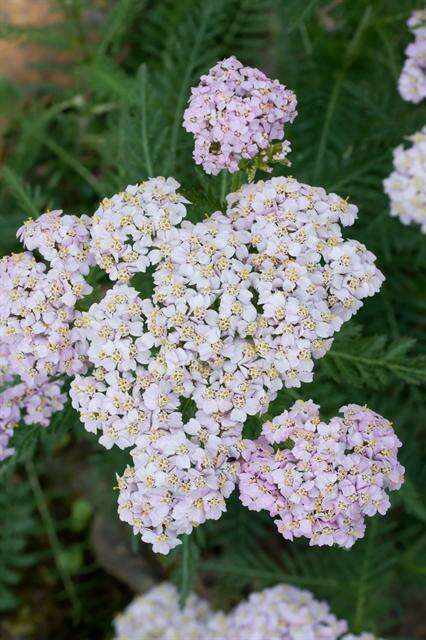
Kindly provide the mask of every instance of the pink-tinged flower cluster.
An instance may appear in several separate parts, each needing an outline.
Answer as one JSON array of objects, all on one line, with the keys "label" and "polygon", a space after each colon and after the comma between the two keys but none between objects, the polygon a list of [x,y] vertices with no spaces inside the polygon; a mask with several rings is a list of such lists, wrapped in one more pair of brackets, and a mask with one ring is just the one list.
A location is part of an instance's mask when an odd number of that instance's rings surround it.
[{"label": "pink-tinged flower cluster", "polygon": [[135,410],[150,414],[141,393],[155,382],[165,386],[167,394],[172,392],[175,410],[178,397],[192,398],[198,409],[209,415],[220,414],[222,423],[240,428],[248,416],[265,411],[283,384],[288,387],[311,381],[313,376],[313,359],[323,356],[331,345],[333,335],[360,307],[365,296],[374,295],[384,278],[374,263],[375,257],[359,242],[343,240],[339,223],[352,224],[357,209],[337,196],[302,184],[291,178],[274,178],[242,189],[228,197],[227,215],[216,212],[208,220],[195,224],[187,222],[164,233],[154,281],[152,301],[140,300],[136,291],[124,285],[116,285],[100,304],[95,305],[78,320],[81,340],[87,341],[86,352],[94,370],[89,377],[78,378],[72,387],[75,401],[89,430],[103,429],[102,443],[106,445],[132,446],[139,435],[150,429],[147,419],[135,421]]},{"label": "pink-tinged flower cluster", "polygon": [[91,246],[90,230],[91,220],[86,214],[80,217],[72,215],[63,215],[62,209],[45,213],[35,220],[31,219],[27,220],[22,227],[18,230],[17,235],[26,249],[31,252],[36,251],[49,263],[52,269],[72,274],[77,273],[81,275],[87,275],[90,267],[95,264]]},{"label": "pink-tinged flower cluster", "polygon": [[398,83],[398,89],[401,96],[404,100],[415,103],[420,103],[426,96],[426,9],[413,12],[407,23],[415,38],[414,42],[410,43],[405,51],[407,58],[404,64]]},{"label": "pink-tinged flower cluster", "polygon": [[316,600],[311,593],[288,585],[281,584],[258,592],[252,593],[247,600],[239,604],[228,614],[217,614],[210,619],[207,638],[215,638],[219,640],[286,640],[336,640],[348,629],[345,621],[337,619],[330,611],[328,603]]},{"label": "pink-tinged flower cluster", "polygon": [[213,612],[208,603],[194,594],[190,595],[183,609],[179,608],[179,597],[176,588],[171,583],[163,583],[135,599],[114,621],[115,631],[115,640],[141,640],[141,630],[143,630],[143,640],[355,640],[378,640],[371,634],[363,633],[359,636],[345,633],[347,629],[346,621],[337,619],[326,602],[317,601],[310,592],[282,584],[252,594],[229,613]]},{"label": "pink-tinged flower cluster", "polygon": [[14,453],[13,448],[9,447],[9,442],[15,429],[19,424],[21,420],[26,424],[37,424],[43,426],[48,426],[52,415],[63,408],[67,396],[61,392],[61,383],[46,381],[36,386],[30,386],[22,382],[9,387],[0,392],[0,462]]},{"label": "pink-tinged flower cluster", "polygon": [[107,273],[111,279],[126,282],[136,273],[145,272],[148,266],[158,262],[162,254],[162,246],[170,234],[176,233],[175,227],[186,214],[185,205],[188,201],[176,191],[180,184],[172,178],[156,177],[136,185],[127,186],[125,191],[103,200],[93,217],[91,226],[92,246],[97,264]]},{"label": "pink-tinged flower cluster", "polygon": [[[165,333],[156,323],[157,313],[149,300],[141,301],[135,289],[124,284],[116,284],[99,304],[94,305],[76,321],[81,340],[93,369],[89,374],[76,376],[71,385],[71,398],[87,429],[92,432],[101,431],[100,443],[109,448],[115,444],[122,448],[136,445],[132,452],[135,468],[128,468],[120,481],[119,516],[133,526],[134,532],[141,534],[143,540],[152,544],[155,552],[166,553],[180,542],[176,536],[189,532],[207,519],[217,519],[225,509],[225,501],[235,486],[236,465],[233,461],[243,426],[220,413],[199,412],[184,425],[180,397],[190,398],[194,392],[194,382],[182,366],[184,351],[165,367],[162,352]],[[152,346],[159,350],[155,358],[151,353]]]},{"label": "pink-tinged flower cluster", "polygon": [[[0,310],[0,369],[2,389],[0,396],[0,459],[9,456],[13,451],[8,445],[14,429],[19,423],[47,425],[53,413],[63,408],[65,396],[61,391],[61,383],[57,378],[83,371],[85,366],[85,356],[72,322],[79,315],[75,308],[76,301],[92,291],[84,278],[94,261],[90,249],[89,217],[62,216],[60,210],[41,215],[37,220],[29,220],[18,230],[18,236],[28,250],[21,253],[4,257],[0,262],[0,295],[2,302]],[[37,261],[32,252],[36,252],[50,264]]]},{"label": "pink-tinged flower cluster", "polygon": [[234,56],[217,63],[207,74],[202,76],[199,86],[192,89],[189,105],[184,114],[184,128],[189,132],[194,134],[195,144],[193,156],[196,163],[201,164],[207,173],[216,175],[223,169],[236,173],[242,159],[250,160],[259,154],[263,154],[271,145],[273,141],[283,141],[285,123],[293,121],[297,114],[295,94],[276,80],[270,80],[264,73],[257,69],[243,66]]},{"label": "pink-tinged flower cluster", "polygon": [[83,369],[82,354],[78,347],[76,334],[71,325],[77,313],[74,307],[76,300],[90,292],[91,288],[78,272],[70,273],[53,268],[49,269],[42,263],[37,262],[29,251],[4,257],[0,262],[0,292],[2,303],[0,310],[0,340],[4,348],[8,349],[8,361],[9,373],[20,376],[21,380],[28,385],[40,385],[50,376],[65,374],[72,375]]},{"label": "pink-tinged flower cluster", "polygon": [[206,601],[193,594],[189,596],[183,609],[179,606],[179,597],[175,586],[170,583],[163,583],[137,598],[120,614],[114,619],[115,633],[115,640],[141,640],[143,632],[143,640],[209,640],[205,635],[207,622],[212,614],[210,607]]},{"label": "pink-tinged flower cluster", "polygon": [[[153,420],[158,419],[158,412],[178,404],[176,394],[163,405],[159,394],[153,402],[149,402],[149,394],[160,387],[146,367],[151,358],[150,348],[160,343],[147,331],[145,310],[152,305],[148,300],[141,301],[136,290],[124,284],[116,284],[112,289],[108,290],[101,302],[91,306],[88,312],[83,312],[75,321],[76,330],[91,369],[88,375],[77,375],[72,382],[70,394],[75,408],[79,410],[81,420],[89,432],[102,431],[100,442],[108,448],[115,444],[122,448],[134,445],[138,436],[150,430]],[[163,397],[171,390],[162,388]]]},{"label": "pink-tinged flower cluster", "polygon": [[398,217],[403,224],[415,223],[420,224],[422,233],[426,233],[426,126],[408,138],[413,144],[407,149],[401,144],[393,151],[393,158],[394,170],[384,182],[384,189],[390,200],[391,207],[390,212],[392,216]]},{"label": "pink-tinged flower cluster", "polygon": [[[3,389],[0,393],[0,462],[14,454],[14,449],[8,445],[13,435],[14,428],[19,424],[20,416],[20,408],[18,404],[9,389],[4,389],[5,385],[13,379],[13,376],[7,376],[7,374],[2,376],[1,381],[1,385]],[[5,357],[7,358],[6,352],[4,357],[2,353],[1,360]]]},{"label": "pink-tinged flower cluster", "polygon": [[120,490],[118,509],[120,518],[132,525],[135,534],[140,534],[143,541],[152,544],[154,552],[166,554],[181,542],[177,537],[182,534],[190,534],[193,529],[207,520],[218,520],[226,509],[225,500],[232,492],[235,486],[238,464],[234,461],[238,454],[233,436],[224,437],[220,423],[198,411],[196,417],[183,424],[176,418],[172,424],[164,422],[139,439],[132,453],[134,467],[129,467],[118,481]]},{"label": "pink-tinged flower cluster", "polygon": [[341,408],[342,417],[333,417],[328,424],[320,420],[318,406],[311,402],[297,401],[290,410],[263,425],[261,437],[254,441],[245,441],[246,447],[239,477],[240,496],[242,503],[252,510],[268,509],[282,535],[287,539],[304,536],[310,540],[310,545],[336,545],[348,548],[365,533],[365,516],[372,516],[377,513],[385,514],[390,505],[387,491],[399,489],[403,481],[404,470],[397,460],[397,450],[401,445],[389,421],[368,409],[353,404]]}]

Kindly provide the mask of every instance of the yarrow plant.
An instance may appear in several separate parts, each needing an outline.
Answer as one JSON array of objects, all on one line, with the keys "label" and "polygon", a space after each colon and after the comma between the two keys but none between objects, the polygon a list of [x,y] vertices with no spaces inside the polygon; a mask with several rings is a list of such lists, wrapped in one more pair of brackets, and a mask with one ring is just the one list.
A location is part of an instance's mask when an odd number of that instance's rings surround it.
[{"label": "yarrow plant", "polygon": [[258,640],[262,639],[275,640],[378,640],[372,634],[364,633],[357,636],[345,633],[347,629],[346,621],[337,619],[327,603],[316,600],[310,592],[282,584],[250,595],[248,599],[237,606],[229,613],[213,612],[208,603],[194,594],[190,595],[183,609],[179,607],[179,597],[176,588],[171,583],[163,583],[135,599],[114,621],[115,631],[115,640],[141,640],[141,628],[144,640],[230,640]]},{"label": "yarrow plant", "polygon": [[414,11],[407,23],[415,38],[414,42],[410,43],[406,49],[407,58],[401,73],[398,84],[399,93],[404,100],[419,104],[426,96],[426,9]]},{"label": "yarrow plant", "polygon": [[412,143],[410,147],[406,148],[401,144],[393,151],[393,158],[394,170],[384,182],[384,189],[390,200],[390,212],[392,216],[398,217],[403,224],[415,223],[420,224],[422,233],[426,233],[426,126],[408,138]]},{"label": "yarrow plant", "polygon": [[[118,513],[156,552],[167,553],[204,521],[218,519],[226,508],[225,502],[238,483],[243,503],[252,508],[268,508],[286,538],[304,534],[312,544],[349,545],[364,534],[363,516],[386,511],[389,505],[386,490],[399,488],[403,472],[395,457],[399,443],[388,422],[368,410],[350,406],[328,425],[321,422],[315,404],[298,405],[272,423],[267,421],[262,439],[251,442],[242,438],[247,417],[265,413],[282,387],[298,387],[314,378],[314,362],[330,349],[335,333],[361,308],[363,299],[376,293],[385,279],[375,264],[375,256],[356,240],[344,240],[341,229],[354,223],[358,208],[338,196],[283,176],[244,185],[226,197],[226,208],[196,223],[186,220],[188,202],[179,192],[179,185],[173,178],[155,177],[103,200],[93,217],[67,216],[56,210],[26,223],[17,233],[27,251],[3,259],[0,266],[0,289],[5,302],[0,313],[1,363],[4,370],[4,388],[0,394],[1,458],[11,455],[9,440],[19,419],[46,424],[52,413],[64,405],[63,382],[71,377],[70,396],[87,430],[97,434],[103,447],[131,448],[132,463],[118,479]],[[290,90],[232,58],[217,64],[194,91],[184,121],[195,133],[195,156],[208,172],[243,169],[251,179],[258,167],[268,168],[286,149],[283,126],[295,117],[296,98]],[[93,290],[88,283],[94,265],[106,273],[112,285],[97,288],[98,300],[86,311],[78,311],[79,301]],[[153,293],[149,299],[142,299],[133,277],[153,269]],[[269,424],[277,425],[283,441],[269,435]],[[295,446],[287,450],[278,446],[290,438]]]}]

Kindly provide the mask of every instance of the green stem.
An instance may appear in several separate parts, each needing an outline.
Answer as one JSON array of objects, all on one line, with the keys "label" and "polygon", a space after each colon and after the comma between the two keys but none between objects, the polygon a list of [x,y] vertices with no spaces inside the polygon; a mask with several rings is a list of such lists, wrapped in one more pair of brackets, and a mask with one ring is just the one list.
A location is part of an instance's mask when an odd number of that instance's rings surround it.
[{"label": "green stem", "polygon": [[377,533],[377,519],[373,519],[368,530],[365,543],[366,545],[365,553],[363,559],[360,569],[360,575],[358,583],[357,595],[355,605],[355,609],[353,621],[353,627],[356,632],[361,632],[364,625],[365,607],[369,589],[368,588],[368,584],[369,570],[371,562],[371,556],[373,551],[374,543]]},{"label": "green stem", "polygon": [[220,201],[223,206],[227,205],[226,204],[227,187],[228,183],[228,172],[226,171],[222,171],[221,176],[220,197]]},{"label": "green stem", "polygon": [[70,575],[65,569],[60,559],[63,554],[63,550],[55,529],[54,523],[37,474],[35,466],[32,460],[27,460],[25,464],[28,477],[44,529],[49,542],[54,560],[65,590],[72,607],[74,617],[78,620],[82,607],[73,582]]},{"label": "green stem", "polygon": [[190,584],[190,573],[189,569],[190,553],[190,539],[189,535],[182,535],[182,547],[181,570],[179,589],[179,604],[182,609],[185,605],[186,601],[189,594]]}]

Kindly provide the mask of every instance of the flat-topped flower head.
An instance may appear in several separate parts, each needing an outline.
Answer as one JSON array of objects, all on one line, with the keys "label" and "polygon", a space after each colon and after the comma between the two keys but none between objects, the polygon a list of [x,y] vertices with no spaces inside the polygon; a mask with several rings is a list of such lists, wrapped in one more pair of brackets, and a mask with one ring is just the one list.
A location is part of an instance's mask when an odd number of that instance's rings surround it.
[{"label": "flat-topped flower head", "polygon": [[281,584],[253,593],[228,613],[220,611],[214,612],[206,601],[191,593],[182,609],[179,605],[179,595],[175,586],[170,583],[163,583],[151,589],[133,600],[124,611],[114,619],[115,640],[142,640],[141,629],[143,629],[143,640],[378,640],[372,634],[363,633],[358,636],[346,633],[348,625],[345,620],[340,620],[331,612],[328,603],[316,599],[312,593],[289,585]]},{"label": "flat-topped flower head", "polygon": [[89,268],[94,265],[94,258],[90,245],[90,234],[91,218],[85,215],[79,217],[72,215],[63,215],[62,209],[45,213],[36,219],[28,219],[18,231],[17,236],[28,251],[38,251],[41,256],[50,263],[50,267],[69,272],[76,272],[85,275],[89,272]]},{"label": "flat-topped flower head", "polygon": [[[242,159],[250,160],[265,152],[273,142],[283,140],[285,123],[293,121],[296,116],[296,95],[276,80],[271,80],[261,71],[255,68],[246,67],[233,56],[217,63],[207,74],[202,76],[199,85],[192,89],[189,105],[184,114],[184,128],[195,137],[194,159],[197,164],[201,164],[207,173],[216,175],[223,169],[236,173]],[[280,150],[284,155],[288,150],[285,144]]]},{"label": "flat-topped flower head", "polygon": [[[362,305],[362,299],[379,290],[383,277],[374,264],[376,258],[360,243],[342,238],[341,226],[353,224],[358,209],[338,196],[300,183],[292,178],[276,178],[243,187],[228,196],[226,215],[218,211],[198,224],[181,220],[182,210],[167,221],[179,226],[161,229],[164,207],[159,211],[157,202],[149,209],[157,235],[142,258],[157,263],[153,275],[154,287],[151,299],[142,300],[137,291],[125,282],[138,267],[126,262],[117,254],[112,267],[120,281],[107,291],[103,299],[76,319],[76,335],[87,357],[89,370],[75,377],[71,385],[71,398],[87,430],[100,433],[100,442],[105,446],[133,447],[134,469],[131,484],[124,477],[125,492],[120,494],[119,515],[157,551],[166,553],[180,541],[178,537],[207,519],[219,517],[235,481],[232,464],[239,456],[238,445],[246,418],[266,411],[282,386],[296,387],[313,379],[314,359],[323,356],[330,347],[335,333]],[[143,187],[160,199],[175,192],[176,182],[150,180]],[[136,230],[142,209],[131,203],[135,216],[132,223],[117,217],[120,234]],[[111,238],[112,230],[105,223],[109,208],[91,227],[95,238],[102,227],[106,238]],[[183,414],[186,401],[195,403],[196,419],[187,422]],[[159,494],[164,499],[159,521],[151,518]],[[145,479],[148,448],[153,461],[154,474]],[[156,450],[161,435],[161,445],[169,438],[166,450]],[[146,506],[143,518],[139,511],[141,501]],[[217,491],[217,476],[224,485]],[[106,248],[104,258],[112,259]]]},{"label": "flat-topped flower head", "polygon": [[169,340],[176,349],[180,346],[192,362],[203,363],[207,386],[214,384],[210,392],[199,385],[193,396],[199,407],[207,411],[216,410],[220,404],[233,411],[232,416],[240,420],[265,408],[283,384],[288,387],[311,381],[313,376],[313,359],[322,357],[331,346],[333,335],[362,307],[362,300],[378,291],[384,278],[375,265],[375,256],[357,241],[343,239],[340,225],[352,225],[358,209],[336,195],[299,183],[296,179],[283,177],[244,186],[237,192],[229,195],[226,216],[218,212],[199,224],[184,222],[177,236],[171,239],[168,257],[160,262],[155,273],[153,301],[157,309],[157,324],[170,336]]},{"label": "flat-topped flower head", "polygon": [[20,377],[27,385],[39,385],[51,376],[64,374],[71,375],[84,370],[84,357],[72,325],[78,313],[75,309],[76,301],[91,292],[91,288],[79,272],[69,272],[58,266],[49,269],[42,263],[37,262],[30,251],[3,257],[0,263],[0,291],[2,303],[0,310],[0,340],[8,348],[8,358],[9,372]]},{"label": "flat-topped flower head", "polygon": [[258,640],[267,638],[272,640],[336,640],[347,630],[347,622],[338,619],[331,612],[328,603],[316,600],[311,593],[289,585],[279,584],[277,586],[253,593],[244,601],[238,605],[227,615],[216,614],[209,620],[207,638],[221,640]]},{"label": "flat-topped flower head", "polygon": [[186,199],[178,193],[179,183],[172,178],[156,177],[136,185],[128,185],[124,191],[102,201],[93,217],[91,226],[92,246],[97,264],[108,274],[111,279],[127,282],[134,273],[145,272],[149,265],[158,262],[161,256],[161,246],[174,231],[176,227],[186,215]]},{"label": "flat-topped flower head", "polygon": [[142,640],[141,632],[143,632],[143,640],[159,640],[169,638],[173,640],[207,640],[205,635],[206,623],[212,612],[207,602],[193,594],[189,596],[183,609],[179,606],[179,595],[175,586],[170,583],[164,583],[153,588],[148,592],[136,598],[114,621],[115,631],[115,640]]},{"label": "flat-topped flower head", "polygon": [[415,38],[414,42],[410,43],[406,49],[406,55],[407,57],[398,82],[398,89],[401,96],[404,100],[415,103],[420,103],[426,96],[426,9],[414,11],[407,23]]},{"label": "flat-topped flower head", "polygon": [[129,467],[118,481],[120,491],[118,503],[119,518],[131,525],[135,534],[140,534],[143,541],[152,545],[154,552],[166,554],[180,543],[178,536],[191,533],[193,529],[207,520],[218,520],[226,509],[225,501],[234,490],[238,468],[236,460],[239,454],[239,437],[235,437],[232,442],[223,438],[221,425],[199,411],[187,424],[163,421],[137,440],[137,445],[132,452],[135,467]]},{"label": "flat-topped flower head", "polygon": [[394,151],[393,158],[394,170],[384,182],[384,189],[390,200],[390,212],[392,216],[398,217],[403,224],[415,223],[420,224],[422,233],[426,233],[426,126],[408,138],[412,144],[407,148],[400,144]]},{"label": "flat-topped flower head", "polygon": [[25,425],[34,424],[48,427],[52,415],[63,408],[67,397],[61,390],[62,383],[58,381],[46,381],[36,386],[28,385],[22,382],[14,384],[0,392],[0,462],[14,453],[14,449],[9,446],[14,430],[22,420]]},{"label": "flat-topped flower head", "polygon": [[312,545],[336,545],[348,548],[365,533],[365,516],[373,516],[378,512],[383,515],[391,505],[386,491],[399,489],[403,481],[404,470],[397,460],[397,450],[401,445],[390,423],[384,418],[370,410],[356,405],[350,405],[341,408],[342,417],[335,417],[328,423],[322,422],[319,416],[319,407],[312,402],[297,401],[290,410],[264,424],[261,437],[255,441],[246,441],[239,477],[241,502],[251,510],[267,509],[274,519],[279,531],[287,539],[307,537]]}]

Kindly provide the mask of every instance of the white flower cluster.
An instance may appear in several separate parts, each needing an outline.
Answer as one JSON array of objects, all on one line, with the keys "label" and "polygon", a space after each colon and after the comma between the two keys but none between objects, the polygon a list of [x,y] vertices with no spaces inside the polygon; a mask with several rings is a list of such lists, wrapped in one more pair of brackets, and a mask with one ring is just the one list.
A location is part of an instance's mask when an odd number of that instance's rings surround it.
[{"label": "white flower cluster", "polygon": [[188,201],[177,193],[178,183],[172,178],[157,177],[137,185],[129,185],[124,192],[114,195],[111,199],[105,198],[92,218],[91,232],[96,262],[102,269],[106,271],[112,280],[127,282],[133,274],[146,271],[147,267],[158,262],[161,256],[162,244],[186,214],[184,203]]},{"label": "white flower cluster", "polygon": [[415,103],[420,103],[426,96],[426,9],[422,9],[414,12],[407,22],[408,26],[415,37],[414,42],[410,43],[406,49],[407,58],[401,73],[398,84],[398,89],[401,96],[404,100]]},{"label": "white flower cluster", "polygon": [[225,500],[235,487],[236,464],[231,461],[238,455],[236,448],[243,426],[219,414],[207,414],[200,410],[184,425],[180,410],[180,395],[189,399],[194,391],[194,382],[177,366],[170,372],[159,369],[150,351],[152,347],[160,349],[165,332],[156,330],[157,313],[149,300],[141,301],[135,289],[123,284],[116,284],[99,303],[94,305],[76,321],[88,359],[93,368],[89,375],[76,376],[71,387],[71,398],[89,432],[103,431],[99,441],[108,448],[115,444],[122,448],[137,445],[133,450],[134,468],[128,468],[120,480],[119,516],[132,525],[135,533],[140,533],[143,540],[152,544],[155,552],[166,553],[180,542],[176,536],[189,532],[207,519],[217,519],[225,509]]},{"label": "white flower cluster", "polygon": [[192,354],[191,361],[202,362],[207,385],[194,393],[194,399],[202,401],[204,410],[231,410],[231,418],[241,421],[265,408],[281,386],[292,387],[312,380],[313,359],[323,356],[330,347],[333,334],[362,306],[362,299],[377,292],[384,278],[374,263],[375,257],[361,244],[353,240],[343,241],[339,222],[352,225],[358,209],[337,196],[283,177],[242,187],[239,192],[229,195],[226,216],[217,212],[204,222],[196,224],[183,223],[179,234],[173,237],[168,258],[160,262],[154,276],[155,286],[153,301],[161,309],[172,344],[182,346],[186,355]]},{"label": "white flower cluster", "polygon": [[[29,218],[18,231],[17,236],[27,250],[31,252],[36,251],[49,263],[51,268],[66,275],[72,274],[87,275],[91,266],[95,264],[93,254],[91,250],[91,241],[90,234],[91,218],[85,215],[79,217],[72,215],[63,215],[62,210],[54,210],[43,214],[36,219]],[[79,281],[83,281],[80,276]]]},{"label": "white flower cluster", "polygon": [[47,269],[45,265],[36,261],[31,252],[24,252],[7,256],[0,261],[0,288],[2,303],[0,310],[0,338],[3,348],[7,347],[9,372],[19,376],[27,385],[36,385],[42,383],[50,376],[61,374],[71,375],[83,369],[82,353],[76,345],[77,337],[71,325],[76,315],[74,307],[76,300],[90,292],[91,288],[78,273],[68,273],[56,268]]},{"label": "white flower cluster", "polygon": [[408,138],[413,144],[407,149],[401,144],[393,151],[393,158],[394,170],[384,182],[385,193],[389,196],[391,205],[390,214],[399,218],[403,224],[417,223],[421,225],[421,231],[426,234],[426,126]]},{"label": "white flower cluster", "polygon": [[[0,392],[0,458],[10,455],[9,440],[16,421],[37,419],[43,425],[64,399],[59,378],[73,376],[70,396],[87,430],[99,434],[103,446],[132,447],[133,464],[119,479],[119,515],[157,551],[164,554],[181,542],[178,538],[206,520],[219,518],[236,483],[243,454],[242,430],[247,417],[265,412],[282,387],[297,387],[313,379],[314,360],[323,356],[331,346],[334,334],[360,309],[363,299],[378,292],[384,277],[375,265],[375,256],[357,241],[343,239],[341,227],[353,224],[358,209],[337,196],[285,176],[244,186],[227,196],[227,209],[197,223],[185,221],[187,200],[178,192],[179,184],[172,178],[156,177],[126,188],[123,192],[103,200],[93,218],[70,216],[55,210],[27,223],[17,232],[27,251],[0,261],[0,293],[4,302],[0,311],[0,369],[7,384],[18,384]],[[250,176],[257,165],[267,169],[270,160],[283,158],[289,147],[283,139],[283,124],[295,118],[295,94],[232,58],[214,69],[210,81],[195,92],[190,126],[204,128],[207,138],[214,136],[210,170],[235,169],[243,157]],[[115,284],[84,314],[76,310],[76,302],[92,291],[85,278],[94,264],[104,270]],[[155,265],[152,299],[142,300],[132,284],[132,277]],[[241,145],[238,122],[247,125]],[[210,129],[215,113],[219,118],[219,128]],[[228,135],[221,138],[221,125],[229,126]],[[219,135],[222,155],[215,153]]]},{"label": "white flower cluster", "polygon": [[[247,416],[264,412],[283,385],[290,387],[313,380],[313,358],[321,357],[330,347],[333,334],[360,308],[363,298],[379,290],[383,277],[374,264],[374,256],[358,242],[343,240],[339,223],[352,224],[358,209],[335,195],[304,185],[291,178],[278,178],[248,186],[229,196],[227,215],[217,212],[201,223],[181,222],[187,211],[173,181],[155,178],[139,186],[139,207],[122,198],[111,198],[114,205],[97,214],[92,233],[98,251],[100,236],[121,240],[109,272],[112,277],[127,281],[133,271],[144,269],[150,261],[157,262],[152,300],[141,300],[136,290],[123,282],[115,284],[105,297],[77,319],[78,335],[92,369],[88,375],[78,375],[72,383],[71,396],[88,431],[101,431],[100,442],[105,446],[133,447],[134,464],[120,480],[119,516],[164,554],[179,543],[178,536],[208,519],[219,517],[235,484],[236,465],[243,426]],[[140,228],[151,220],[156,235],[138,254],[143,261],[132,264],[123,258],[128,234],[135,248]],[[181,408],[190,400],[196,405],[196,416],[184,425]],[[113,248],[102,245],[103,257],[96,258],[105,269]]]},{"label": "white flower cluster", "polygon": [[180,543],[178,535],[191,533],[193,529],[209,519],[218,520],[226,509],[225,502],[235,487],[238,465],[235,459],[238,455],[236,447],[226,445],[221,436],[221,424],[201,412],[197,412],[196,418],[189,420],[187,424],[173,427],[166,423],[154,429],[148,434],[139,438],[137,446],[132,452],[135,467],[128,467],[122,477],[118,479],[120,491],[118,509],[120,518],[132,525],[135,534],[140,534],[143,541],[152,544],[154,552],[166,554]]},{"label": "white flower cluster", "polygon": [[348,624],[343,620],[338,620],[327,603],[316,600],[310,592],[282,584],[250,595],[248,599],[237,606],[228,614],[221,612],[214,613],[206,602],[193,594],[190,595],[184,608],[180,610],[177,590],[171,583],[164,583],[135,599],[115,620],[115,640],[340,640],[378,640],[371,634],[364,633],[359,636],[348,634],[344,635]]},{"label": "white flower cluster", "polygon": [[151,306],[149,301],[141,301],[136,290],[124,284],[117,284],[107,292],[101,302],[91,306],[89,312],[83,312],[75,322],[76,329],[92,369],[88,376],[76,376],[71,385],[71,397],[75,408],[79,410],[81,419],[89,432],[103,431],[99,442],[108,448],[115,444],[122,448],[134,445],[138,436],[150,429],[153,420],[158,419],[159,406],[152,405],[152,411],[148,410],[143,396],[148,397],[147,389],[154,380],[145,367],[150,358],[150,349],[159,342],[146,330],[146,316],[143,309]]},{"label": "white flower cluster", "polygon": [[[36,220],[27,220],[17,233],[27,251],[4,257],[0,262],[0,295],[2,303],[0,310],[0,367],[3,389],[0,393],[0,460],[14,453],[8,445],[14,429],[21,419],[26,424],[36,423],[46,427],[54,411],[61,410],[66,399],[65,394],[61,393],[62,377],[83,371],[85,367],[85,355],[72,324],[78,316],[75,306],[76,301],[93,291],[84,278],[94,261],[90,250],[89,217],[63,216],[61,210],[43,214]],[[37,254],[44,262],[36,259]]]},{"label": "white flower cluster", "polygon": [[177,589],[170,583],[163,583],[133,601],[122,614],[115,618],[115,640],[208,640],[202,635],[205,631],[207,620],[211,617],[212,612],[207,602],[192,594],[188,597],[184,609],[180,609]]}]

